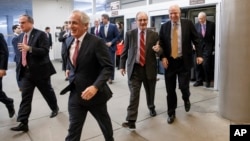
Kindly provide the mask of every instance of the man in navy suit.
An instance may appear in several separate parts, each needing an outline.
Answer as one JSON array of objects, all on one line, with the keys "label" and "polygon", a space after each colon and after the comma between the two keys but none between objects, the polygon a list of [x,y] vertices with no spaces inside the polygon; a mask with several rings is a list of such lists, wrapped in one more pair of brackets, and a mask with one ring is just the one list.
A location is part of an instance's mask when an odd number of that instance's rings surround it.
[{"label": "man in navy suit", "polygon": [[[13,33],[14,31],[14,36],[12,40],[12,45],[15,53],[14,60],[16,62],[16,66],[17,66],[20,60],[19,59],[21,54],[19,50],[17,45],[18,43],[18,37],[21,32],[21,30],[20,26],[16,24],[17,25],[13,25],[12,27]],[[21,89],[22,85],[20,80],[18,80],[18,75],[16,75],[16,78],[19,89],[21,92]]]},{"label": "man in navy suit", "polygon": [[179,88],[182,94],[182,98],[184,102],[184,106],[187,113],[190,110],[191,104],[189,99],[190,95],[189,84],[190,82],[191,68],[193,64],[192,51],[192,42],[196,48],[197,60],[196,58],[197,64],[201,64],[203,60],[201,56],[202,56],[200,45],[200,40],[197,32],[191,20],[184,19],[180,19],[181,11],[179,5],[173,5],[169,7],[169,14],[170,20],[163,24],[161,27],[159,37],[160,35],[160,45],[163,50],[163,55],[161,55],[162,63],[165,69],[165,74],[164,74],[167,93],[168,118],[167,120],[170,125],[174,121],[175,117],[175,110],[177,107],[177,96],[175,91],[177,82],[175,81],[178,79]]},{"label": "man in navy suit", "polygon": [[[66,50],[67,52],[66,40],[69,36],[70,38],[70,31],[68,27],[68,21],[65,21],[63,26],[62,29],[62,30],[59,34],[58,41],[62,43],[61,48],[62,65],[62,70],[65,71],[66,71],[66,63],[67,65],[66,58]],[[68,79],[69,78],[65,78],[66,82]]]},{"label": "man in navy suit", "polygon": [[206,18],[206,14],[205,12],[201,12],[198,14],[198,18],[199,22],[195,24],[195,27],[198,33],[201,40],[201,44],[203,57],[204,60],[202,64],[195,64],[196,76],[196,81],[194,84],[195,87],[199,86],[203,86],[203,73],[205,77],[205,87],[209,88],[213,75],[213,56],[215,41],[215,26],[214,22],[208,21]]},{"label": "man in navy suit", "polygon": [[46,33],[49,40],[49,45],[51,50],[52,48],[52,44],[53,44],[52,40],[52,36],[50,32],[50,27],[46,27],[45,29],[45,33]]},{"label": "man in navy suit", "polygon": [[91,31],[90,33],[94,35],[99,36],[100,28],[101,24],[100,26],[100,22],[99,19],[95,19],[94,24],[93,28],[92,26],[91,28],[90,32]]},{"label": "man in navy suit", "polygon": [[19,23],[23,33],[18,36],[18,47],[21,52],[20,60],[17,69],[18,78],[22,81],[23,86],[22,87],[22,98],[18,114],[17,121],[21,123],[16,127],[11,128],[12,131],[22,131],[26,132],[29,130],[28,125],[28,119],[31,112],[32,100],[35,87],[40,91],[52,111],[50,118],[55,117],[58,113],[59,107],[58,109],[57,101],[54,90],[51,85],[51,75],[56,73],[55,69],[50,60],[49,55],[49,47],[50,49],[49,41],[45,32],[39,30],[34,28],[33,25],[34,23],[33,18],[28,15],[21,15],[19,18]]},{"label": "man in navy suit", "polygon": [[102,19],[103,25],[101,26],[99,36],[105,41],[107,46],[109,47],[109,51],[113,66],[114,66],[112,73],[108,81],[110,85],[111,84],[112,84],[113,79],[114,81],[115,71],[115,58],[116,46],[117,42],[119,39],[119,35],[120,35],[116,25],[109,22],[109,16],[107,14],[103,14],[102,17]]},{"label": "man in navy suit", "polygon": [[102,131],[106,141],[113,141],[113,131],[111,121],[107,109],[107,101],[112,95],[111,91],[106,83],[110,76],[114,67],[109,56],[108,49],[103,40],[87,32],[90,18],[85,13],[78,10],[72,12],[69,18],[69,27],[71,31],[71,36],[66,41],[68,49],[67,52],[67,68],[66,73],[69,79],[70,84],[63,90],[62,89],[61,94],[64,94],[70,90],[70,94],[68,103],[69,119],[70,123],[67,136],[65,141],[80,141],[82,129],[88,112],[91,113],[98,123]]},{"label": "man in navy suit", "polygon": [[0,100],[3,104],[4,103],[8,110],[9,114],[9,116],[10,118],[14,116],[15,113],[14,104],[13,105],[14,102],[12,98],[7,97],[5,93],[2,88],[2,78],[6,75],[6,71],[8,66],[8,55],[9,57],[8,47],[6,42],[2,33],[0,33]]}]

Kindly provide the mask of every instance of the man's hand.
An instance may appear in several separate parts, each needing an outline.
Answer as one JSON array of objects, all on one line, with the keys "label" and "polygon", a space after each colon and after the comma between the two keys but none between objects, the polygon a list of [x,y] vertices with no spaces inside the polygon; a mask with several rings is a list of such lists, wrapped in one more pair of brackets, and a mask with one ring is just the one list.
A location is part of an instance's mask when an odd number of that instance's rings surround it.
[{"label": "man's hand", "polygon": [[165,69],[169,68],[168,67],[168,59],[166,58],[162,58],[162,64]]},{"label": "man's hand", "polygon": [[197,64],[202,64],[203,62],[203,58],[201,57],[197,57],[196,60]]},{"label": "man's hand", "polygon": [[124,69],[120,69],[120,71],[123,77],[126,73],[126,70]]},{"label": "man's hand", "polygon": [[98,90],[95,86],[92,85],[92,86],[87,87],[82,93],[81,95],[82,99],[87,100],[89,100],[94,97]]},{"label": "man's hand", "polygon": [[6,75],[6,70],[4,70],[0,69],[0,77],[2,77]]},{"label": "man's hand", "polygon": [[156,45],[151,48],[156,52],[159,52],[160,50],[160,48],[159,41],[157,41]]}]

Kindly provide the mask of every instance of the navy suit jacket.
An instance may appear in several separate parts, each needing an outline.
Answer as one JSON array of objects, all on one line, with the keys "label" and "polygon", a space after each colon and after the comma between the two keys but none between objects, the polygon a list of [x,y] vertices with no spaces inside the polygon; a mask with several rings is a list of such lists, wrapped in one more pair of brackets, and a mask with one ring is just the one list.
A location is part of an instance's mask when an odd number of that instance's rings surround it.
[{"label": "navy suit jacket", "polygon": [[0,33],[0,69],[7,70],[8,64],[8,55],[9,57],[8,47],[6,42],[2,33]]},{"label": "navy suit jacket", "polygon": [[17,64],[18,64],[20,60],[17,58],[20,58],[21,53],[18,48],[17,43],[18,45],[18,35],[15,34],[12,40],[12,45],[15,53],[14,60]]},{"label": "navy suit jacket", "polygon": [[102,39],[104,39],[105,42],[112,42],[112,44],[110,48],[114,53],[116,50],[116,44],[119,39],[119,37],[120,35],[116,25],[111,23],[109,23],[108,32],[107,31],[107,36],[105,36],[104,27],[106,25],[102,25],[100,28],[99,35]]},{"label": "navy suit jacket", "polygon": [[[137,44],[138,38],[138,29],[133,29],[135,30],[128,31],[126,34],[124,43],[124,47],[120,60],[120,68],[121,68],[125,69],[126,63],[127,65],[128,79],[130,79],[134,68],[134,64],[136,63],[136,60],[138,48],[138,42]],[[146,71],[146,75],[148,79],[156,79],[157,73],[157,67],[156,52],[153,51],[152,47],[156,44],[159,39],[158,34],[155,32],[151,30],[147,29],[146,32],[146,37],[145,56],[146,62],[145,67]]]},{"label": "navy suit jacket", "polygon": [[[82,42],[76,62],[76,67],[74,67],[69,57],[69,53],[71,45],[74,41],[74,39],[71,35],[66,41],[68,49],[67,50],[67,67],[70,71],[70,75],[69,80],[70,84],[64,89],[61,92],[62,95],[69,91],[74,92],[79,96],[79,100],[81,100],[84,105],[94,105],[107,102],[108,99],[112,96],[112,92],[106,83],[110,76],[112,72],[113,68],[109,55],[108,48],[105,44],[103,40],[91,34],[87,33],[86,34]],[[84,100],[81,98],[81,94],[85,89],[92,85],[98,88],[97,94],[90,100]]]},{"label": "navy suit jacket", "polygon": [[[193,23],[189,20],[185,19],[181,19],[180,22],[181,22],[181,26],[182,42],[181,40],[182,48],[182,55],[184,62],[185,68],[190,70],[193,65],[193,57],[192,59],[193,53],[193,49],[192,44],[195,45],[197,57],[202,57],[202,51],[200,45],[200,39],[196,30]],[[162,53],[161,58],[165,57],[169,60],[171,56],[171,30],[172,24],[170,20],[169,20],[161,26],[160,32],[159,37],[160,35],[160,46],[161,46],[163,50],[163,55]]]},{"label": "navy suit jacket", "polygon": [[201,40],[201,45],[203,52],[204,55],[211,55],[214,50],[215,40],[215,26],[214,22],[206,21],[206,30],[204,38],[202,35],[201,28],[201,24],[196,22],[195,27]]},{"label": "navy suit jacket", "polygon": [[61,48],[62,46],[61,50],[61,54],[64,55],[66,53],[67,49],[66,40],[68,36],[64,36],[64,34],[67,32],[65,30],[59,33],[58,41],[62,43],[62,44]]},{"label": "navy suit jacket", "polygon": [[[27,65],[29,68],[31,77],[34,79],[41,79],[50,77],[51,75],[56,73],[56,71],[53,65],[50,60],[49,55],[49,50],[50,46],[49,45],[49,41],[47,36],[46,33],[37,29],[33,28],[29,36],[28,43],[29,46],[32,47],[32,52],[27,51],[27,55],[26,57],[27,61]],[[24,69],[22,65],[22,55],[20,55],[19,62],[17,68],[17,74],[20,80],[21,76],[22,78],[22,73],[21,73]],[[18,37],[18,43],[22,43],[23,42],[23,38],[25,33],[21,33]]]}]

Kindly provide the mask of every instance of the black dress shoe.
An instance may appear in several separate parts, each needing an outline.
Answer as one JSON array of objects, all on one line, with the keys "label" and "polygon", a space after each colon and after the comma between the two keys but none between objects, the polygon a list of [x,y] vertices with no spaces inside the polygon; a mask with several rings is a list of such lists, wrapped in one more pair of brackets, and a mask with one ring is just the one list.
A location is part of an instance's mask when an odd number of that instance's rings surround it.
[{"label": "black dress shoe", "polygon": [[156,111],[154,109],[150,109],[150,116],[152,117],[156,116]]},{"label": "black dress shoe", "polygon": [[175,119],[175,115],[173,114],[174,115],[170,115],[167,120],[167,121],[169,124],[173,123]]},{"label": "black dress shoe", "polygon": [[126,128],[133,129],[137,128],[136,127],[135,122],[126,122],[122,123],[122,126]]},{"label": "black dress shoe", "polygon": [[195,82],[193,85],[194,87],[203,86],[203,83],[201,82]]},{"label": "black dress shoe", "polygon": [[16,127],[9,128],[11,129],[9,130],[16,131],[21,131],[26,132],[30,129],[28,129],[28,124],[25,124],[21,123]]},{"label": "black dress shoe", "polygon": [[9,117],[12,118],[14,116],[15,112],[14,106],[13,102],[10,104],[6,105],[7,109],[8,109]]},{"label": "black dress shoe", "polygon": [[185,100],[187,101],[184,101],[184,105],[186,113],[187,112],[189,112],[191,105],[190,101],[189,100]]},{"label": "black dress shoe", "polygon": [[59,110],[58,106],[57,109],[52,111],[52,114],[51,112],[50,118],[52,118],[56,116],[57,116]]}]

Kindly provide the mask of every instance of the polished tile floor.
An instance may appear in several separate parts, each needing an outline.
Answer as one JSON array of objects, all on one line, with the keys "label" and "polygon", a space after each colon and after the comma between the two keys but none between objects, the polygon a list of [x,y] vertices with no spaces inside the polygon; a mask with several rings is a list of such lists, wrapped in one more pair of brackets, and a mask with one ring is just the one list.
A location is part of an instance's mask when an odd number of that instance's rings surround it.
[{"label": "polished tile floor", "polygon": [[[108,110],[110,114],[113,126],[115,141],[229,141],[229,127],[231,121],[221,118],[218,112],[218,92],[213,90],[202,87],[193,87],[190,82],[191,95],[190,99],[191,103],[191,110],[187,113],[184,109],[183,102],[181,98],[181,94],[179,90],[177,90],[178,96],[178,107],[176,111],[176,121],[172,124],[168,124],[167,121],[166,91],[163,76],[159,75],[160,80],[157,82],[155,102],[157,115],[156,117],[150,117],[146,104],[144,89],[141,90],[141,93],[138,119],[136,123],[136,130],[131,130],[123,128],[121,125],[125,120],[129,98],[129,92],[127,84],[127,76],[124,77],[116,70],[116,77],[114,83],[110,86],[114,94],[112,99],[108,103]],[[59,96],[59,92],[66,86],[68,82],[64,81],[64,75],[61,69],[61,64],[58,60],[53,62],[57,70],[57,74],[52,76],[52,83],[58,100],[60,111],[57,117],[51,119],[49,116],[51,112],[45,101],[39,92],[36,90],[33,98],[32,109],[29,121],[29,132],[26,133],[10,131],[9,128],[17,125],[16,120],[16,114],[11,120],[8,116],[7,110],[4,105],[0,102],[0,141],[63,141],[67,135],[68,123],[68,116],[67,105],[68,95]],[[10,62],[7,75],[3,80],[3,88],[7,95],[15,100],[15,109],[18,111],[21,99],[21,95],[18,90],[15,78],[15,65]],[[92,115],[88,114],[82,133],[81,141],[104,141],[104,138],[98,125]]]}]

